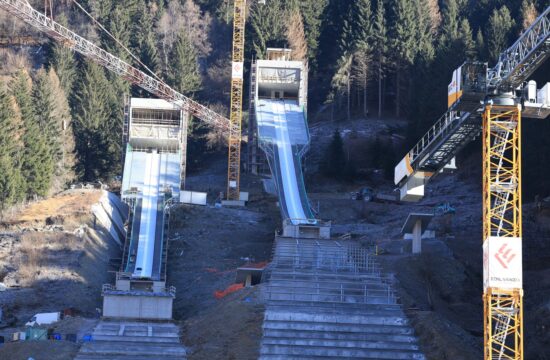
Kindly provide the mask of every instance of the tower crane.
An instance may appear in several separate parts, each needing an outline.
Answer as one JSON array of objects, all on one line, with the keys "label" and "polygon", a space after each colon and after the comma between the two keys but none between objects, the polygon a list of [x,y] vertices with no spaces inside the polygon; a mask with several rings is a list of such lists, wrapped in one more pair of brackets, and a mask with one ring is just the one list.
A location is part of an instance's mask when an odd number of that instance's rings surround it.
[{"label": "tower crane", "polygon": [[[234,0],[234,16],[233,31],[232,54],[232,70],[231,89],[230,112],[230,121],[231,125],[228,143],[229,151],[227,191],[227,200],[234,201],[240,200],[240,163],[242,132],[243,85],[244,65],[245,29],[246,21],[246,10],[247,0]],[[259,4],[265,5],[266,0],[258,0]]]},{"label": "tower crane", "polygon": [[0,8],[46,34],[87,58],[101,65],[132,83],[188,112],[209,125],[229,135],[228,193],[228,199],[239,200],[239,185],[241,138],[243,60],[244,54],[244,35],[246,0],[235,0],[234,44],[233,49],[233,69],[231,99],[231,117],[228,119],[178,92],[163,82],[150,76],[92,43],[56,22],[45,14],[41,13],[30,6],[26,0],[0,0]]},{"label": "tower crane", "polygon": [[227,200],[237,201],[240,200],[240,167],[242,114],[244,61],[245,30],[246,12],[246,0],[234,0],[234,8],[232,64],[231,94],[230,107],[230,121],[231,127],[229,132],[228,147],[228,170],[227,193]]},{"label": "tower crane", "polygon": [[536,69],[550,57],[550,7],[548,7],[518,39],[512,46],[501,53],[496,65],[490,69],[485,63],[467,62],[454,71],[448,90],[448,110],[407,154],[395,168],[394,180],[400,189],[401,199],[405,201],[418,201],[424,196],[424,188],[428,181],[446,168],[460,150],[475,138],[481,135],[483,144],[483,254],[484,356],[485,360],[503,359],[524,360],[522,264],[522,206],[521,183],[521,117],[544,119],[550,115],[550,82],[537,92],[535,81],[526,82]]}]

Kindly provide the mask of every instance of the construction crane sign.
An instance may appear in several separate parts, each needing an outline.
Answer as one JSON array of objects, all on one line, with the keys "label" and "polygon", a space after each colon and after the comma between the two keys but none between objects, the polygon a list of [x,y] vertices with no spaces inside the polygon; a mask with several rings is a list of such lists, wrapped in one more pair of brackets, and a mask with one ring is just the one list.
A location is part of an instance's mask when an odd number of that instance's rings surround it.
[{"label": "construction crane sign", "polygon": [[484,288],[485,290],[489,287],[493,288],[508,289],[522,289],[522,245],[521,238],[513,237],[490,237],[483,245]]},{"label": "construction crane sign", "polygon": [[232,67],[232,79],[237,79],[242,80],[243,78],[244,70],[244,66],[243,62],[233,62]]}]

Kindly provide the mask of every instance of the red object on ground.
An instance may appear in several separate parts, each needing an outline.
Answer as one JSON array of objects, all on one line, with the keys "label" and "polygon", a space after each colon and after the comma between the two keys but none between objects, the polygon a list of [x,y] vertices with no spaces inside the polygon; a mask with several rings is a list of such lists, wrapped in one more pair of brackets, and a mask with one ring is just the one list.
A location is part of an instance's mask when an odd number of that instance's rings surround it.
[{"label": "red object on ground", "polygon": [[244,284],[240,283],[236,284],[233,284],[226,288],[225,290],[221,291],[215,291],[214,293],[214,297],[217,299],[221,299],[226,296],[230,294],[240,290],[240,289],[244,288]]}]

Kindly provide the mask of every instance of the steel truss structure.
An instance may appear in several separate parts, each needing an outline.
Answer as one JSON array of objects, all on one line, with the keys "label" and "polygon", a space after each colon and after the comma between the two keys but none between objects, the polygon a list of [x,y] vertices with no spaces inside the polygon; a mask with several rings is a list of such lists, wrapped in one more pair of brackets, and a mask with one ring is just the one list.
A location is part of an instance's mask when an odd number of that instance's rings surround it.
[{"label": "steel truss structure", "polygon": [[550,33],[550,7],[548,7],[537,19],[518,39],[514,44],[502,53],[500,55],[496,66],[488,71],[488,82],[489,90],[494,90],[499,89],[504,91],[508,91],[517,87],[535,71],[550,55],[550,39],[548,34]]},{"label": "steel truss structure", "polygon": [[240,200],[240,167],[242,112],[244,57],[245,33],[246,4],[246,0],[234,0],[233,48],[232,61],[231,99],[230,106],[230,127],[228,143],[228,173],[227,200]]},{"label": "steel truss structure", "polygon": [[[487,105],[483,117],[483,227],[484,241],[491,239],[517,241],[521,244],[522,233],[521,164],[521,106],[499,106]],[[483,301],[484,305],[484,360],[503,359],[511,359],[516,360],[523,359],[523,291],[521,287],[515,288],[496,288],[488,286],[484,289]],[[488,254],[484,253],[484,263],[491,260],[485,258]]]}]

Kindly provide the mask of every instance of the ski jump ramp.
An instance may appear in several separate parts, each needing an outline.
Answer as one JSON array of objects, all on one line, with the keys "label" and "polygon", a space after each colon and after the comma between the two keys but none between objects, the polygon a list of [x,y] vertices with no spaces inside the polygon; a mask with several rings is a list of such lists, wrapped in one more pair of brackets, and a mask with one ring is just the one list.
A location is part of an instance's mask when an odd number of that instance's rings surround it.
[{"label": "ski jump ramp", "polygon": [[298,105],[297,101],[291,100],[267,99],[259,99],[257,103],[256,112],[260,145],[267,155],[269,164],[277,187],[283,218],[288,220],[294,225],[308,224],[313,225],[317,223],[307,197],[302,171],[301,160],[309,145],[309,134],[303,108]]}]

